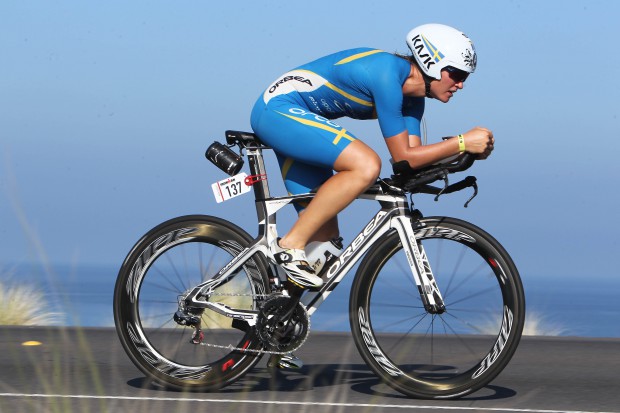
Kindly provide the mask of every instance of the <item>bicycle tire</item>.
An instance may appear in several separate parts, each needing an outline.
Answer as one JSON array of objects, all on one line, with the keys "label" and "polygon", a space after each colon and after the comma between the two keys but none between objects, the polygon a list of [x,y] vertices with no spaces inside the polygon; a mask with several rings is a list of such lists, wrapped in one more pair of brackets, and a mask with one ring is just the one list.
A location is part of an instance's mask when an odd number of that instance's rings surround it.
[{"label": "bicycle tire", "polygon": [[[120,269],[114,292],[114,316],[116,327],[122,346],[135,365],[149,378],[167,387],[179,390],[215,390],[230,384],[242,376],[259,361],[261,354],[251,350],[260,350],[262,345],[253,328],[234,329],[232,319],[206,309],[201,316],[202,326],[206,343],[250,350],[246,352],[190,343],[194,329],[178,325],[172,318],[178,307],[178,298],[192,287],[216,273],[252,241],[251,236],[234,224],[215,217],[196,215],[172,219],[152,229],[133,247]],[[231,281],[216,289],[217,293],[229,294],[216,297],[217,301],[235,308],[256,310],[263,297],[255,297],[269,293],[268,265],[261,253],[257,254],[244,264]],[[236,297],[230,294],[251,294]]]},{"label": "bicycle tire", "polygon": [[516,350],[521,336],[525,317],[525,302],[523,289],[517,269],[507,252],[493,237],[481,229],[465,221],[444,217],[421,218],[414,228],[419,245],[423,246],[446,306],[446,313],[433,315],[426,313],[396,230],[373,246],[360,265],[352,286],[350,300],[350,322],[356,346],[369,367],[389,386],[408,396],[427,399],[445,399],[462,397],[484,387],[503,370]]}]

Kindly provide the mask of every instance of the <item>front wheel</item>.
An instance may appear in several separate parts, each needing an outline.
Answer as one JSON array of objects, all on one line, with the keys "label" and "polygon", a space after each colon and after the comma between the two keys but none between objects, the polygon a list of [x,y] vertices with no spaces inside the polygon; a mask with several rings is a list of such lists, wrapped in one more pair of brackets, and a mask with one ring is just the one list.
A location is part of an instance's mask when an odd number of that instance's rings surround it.
[{"label": "front wheel", "polygon": [[[232,319],[208,309],[198,314],[202,335],[196,337],[197,329],[179,325],[172,319],[179,306],[179,300],[198,284],[209,279],[249,245],[252,239],[246,232],[230,222],[209,216],[187,216],[168,221],[148,232],[133,248],[120,269],[114,293],[114,313],[116,328],[124,349],[138,368],[150,378],[168,387],[180,389],[208,390],[221,388],[238,379],[260,359],[262,345],[253,328],[241,328]],[[252,256],[226,283],[215,288],[209,300],[237,309],[257,311],[261,301],[269,291],[268,267],[262,254]]]},{"label": "front wheel", "polygon": [[461,220],[442,217],[428,217],[420,220],[414,229],[419,244],[425,253],[446,306],[444,314],[430,314],[425,310],[398,235],[395,231],[375,245],[368,253],[358,269],[351,291],[350,306],[350,321],[357,347],[367,364],[390,386],[407,395],[420,398],[456,398],[474,392],[487,384],[500,373],[514,354],[521,336],[525,315],[524,293],[518,272],[509,255],[495,239],[479,228]]}]

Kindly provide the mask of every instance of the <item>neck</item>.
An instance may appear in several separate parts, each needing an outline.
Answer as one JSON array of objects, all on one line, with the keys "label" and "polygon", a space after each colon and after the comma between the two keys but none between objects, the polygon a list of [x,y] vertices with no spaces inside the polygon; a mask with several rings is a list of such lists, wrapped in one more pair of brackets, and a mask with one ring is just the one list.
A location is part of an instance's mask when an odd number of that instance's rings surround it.
[{"label": "neck", "polygon": [[[423,97],[427,96],[427,88],[425,80],[423,75],[419,69],[415,64],[411,64],[411,70],[409,75],[405,81],[403,85],[403,94],[407,96],[419,97]],[[429,83],[428,83],[430,88],[430,81]]]}]

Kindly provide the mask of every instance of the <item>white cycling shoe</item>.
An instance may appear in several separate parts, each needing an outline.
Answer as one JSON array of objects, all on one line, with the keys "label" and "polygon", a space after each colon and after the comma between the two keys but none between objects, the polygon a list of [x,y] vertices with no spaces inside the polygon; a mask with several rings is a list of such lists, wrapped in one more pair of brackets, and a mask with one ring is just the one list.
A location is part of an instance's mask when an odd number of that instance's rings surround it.
[{"label": "white cycling shoe", "polygon": [[272,244],[272,251],[277,262],[287,273],[288,279],[295,284],[302,288],[317,288],[323,286],[323,280],[315,274],[314,269],[309,265],[304,249],[290,249],[280,247],[278,240]]}]

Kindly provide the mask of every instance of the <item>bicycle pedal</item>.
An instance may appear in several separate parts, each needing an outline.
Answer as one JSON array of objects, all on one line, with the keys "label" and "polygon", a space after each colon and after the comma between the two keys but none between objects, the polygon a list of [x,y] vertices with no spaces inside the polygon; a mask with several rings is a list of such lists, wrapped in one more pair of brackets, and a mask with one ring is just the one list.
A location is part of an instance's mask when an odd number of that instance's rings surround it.
[{"label": "bicycle pedal", "polygon": [[193,344],[197,345],[202,343],[204,340],[204,333],[201,329],[197,328],[193,333],[191,338],[190,343]]}]

